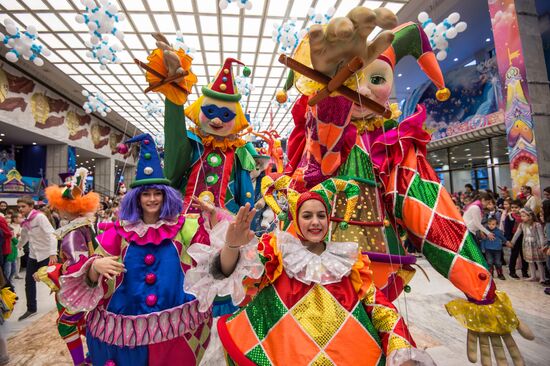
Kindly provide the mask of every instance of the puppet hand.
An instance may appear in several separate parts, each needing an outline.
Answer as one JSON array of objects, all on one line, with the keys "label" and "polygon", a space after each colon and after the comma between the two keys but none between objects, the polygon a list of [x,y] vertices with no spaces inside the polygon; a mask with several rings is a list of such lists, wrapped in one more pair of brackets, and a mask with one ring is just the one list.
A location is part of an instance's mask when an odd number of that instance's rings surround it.
[{"label": "puppet hand", "polygon": [[180,60],[176,52],[172,47],[166,37],[161,33],[156,32],[152,34],[153,38],[157,41],[156,46],[163,51],[164,62],[168,72],[167,78],[178,74],[183,77],[187,75],[187,73],[181,66]]},{"label": "puppet hand", "polygon": [[370,43],[367,38],[376,26],[385,29],[393,29],[397,24],[397,17],[392,12],[385,8],[380,8],[373,10],[363,7],[356,7],[349,12],[346,17],[333,18],[325,29],[320,25],[313,25],[309,30],[311,60],[314,69],[331,77],[343,66],[355,56],[361,57],[366,64],[371,62],[390,45],[394,37],[392,31],[383,31]]},{"label": "puppet hand", "polygon": [[[485,333],[468,330],[467,337],[467,353],[469,361],[473,363],[477,363],[478,343],[481,357],[481,365],[488,366],[492,365],[491,356],[491,347],[495,358],[495,364],[498,366],[504,366],[508,365],[504,349],[505,344],[515,366],[523,366],[525,364],[520,351],[514,339],[510,333],[501,335],[493,333]],[[534,336],[530,329],[520,321],[517,329],[521,336],[529,340],[533,340]]]}]

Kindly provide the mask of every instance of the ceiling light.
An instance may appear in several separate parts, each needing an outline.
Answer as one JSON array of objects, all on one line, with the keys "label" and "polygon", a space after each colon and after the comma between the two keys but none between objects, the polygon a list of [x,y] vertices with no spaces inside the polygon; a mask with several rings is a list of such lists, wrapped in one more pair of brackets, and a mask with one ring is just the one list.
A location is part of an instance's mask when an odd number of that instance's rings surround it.
[{"label": "ceiling light", "polygon": [[0,139],[0,142],[4,140]]},{"label": "ceiling light", "polygon": [[0,136],[4,137],[6,135],[4,133],[0,133]]},{"label": "ceiling light", "polygon": [[491,41],[491,38],[485,38],[487,39],[484,41],[489,42]]},{"label": "ceiling light", "polygon": [[87,160],[84,162],[89,163],[89,161]]},{"label": "ceiling light", "polygon": [[402,77],[402,74],[400,73],[399,72],[398,77]]},{"label": "ceiling light", "polygon": [[81,156],[77,154],[76,157],[80,157]]},{"label": "ceiling light", "polygon": [[468,158],[468,161],[472,161],[472,158]]},{"label": "ceiling light", "polygon": [[466,148],[466,149],[463,150],[465,151],[470,151],[470,148]]},{"label": "ceiling light", "polygon": [[92,157],[91,161],[95,161],[94,157],[93,159]]},{"label": "ceiling light", "polygon": [[454,58],[453,61],[456,61],[454,62],[458,61],[458,58]]},{"label": "ceiling light", "polygon": [[33,142],[32,145],[37,145],[37,143],[35,142]]},{"label": "ceiling light", "polygon": [[406,87],[406,90],[410,90],[412,88],[410,87]]},{"label": "ceiling light", "polygon": [[472,155],[470,154],[465,155],[468,156],[468,157]]}]

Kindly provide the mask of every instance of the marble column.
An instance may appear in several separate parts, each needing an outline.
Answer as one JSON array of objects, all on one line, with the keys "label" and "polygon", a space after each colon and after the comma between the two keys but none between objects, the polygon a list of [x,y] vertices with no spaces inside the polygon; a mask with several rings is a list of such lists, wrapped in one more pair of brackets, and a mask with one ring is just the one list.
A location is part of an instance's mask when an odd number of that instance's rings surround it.
[{"label": "marble column", "polygon": [[46,150],[46,168],[45,177],[47,180],[48,184],[58,184],[62,183],[59,174],[62,173],[66,173],[68,170],[68,145],[64,144],[57,144],[55,145],[47,145]]},{"label": "marble column", "polygon": [[99,193],[110,196],[113,196],[115,191],[115,163],[114,159],[108,158],[96,158],[95,163],[94,186],[94,190]]},{"label": "marble column", "polygon": [[537,14],[534,0],[516,0],[515,4],[519,27],[524,53],[524,58],[527,75],[527,82],[529,91],[531,107],[535,133],[538,142],[537,147],[537,153],[540,183],[541,189],[550,186],[550,144],[547,142],[550,141],[550,91],[544,52],[539,24],[539,15]]}]

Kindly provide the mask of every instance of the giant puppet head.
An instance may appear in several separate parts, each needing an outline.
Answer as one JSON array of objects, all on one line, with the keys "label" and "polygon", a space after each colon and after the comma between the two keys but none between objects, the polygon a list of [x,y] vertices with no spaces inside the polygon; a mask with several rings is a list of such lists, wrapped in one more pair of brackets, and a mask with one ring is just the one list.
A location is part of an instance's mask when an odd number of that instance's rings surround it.
[{"label": "giant puppet head", "polygon": [[214,136],[222,138],[237,134],[248,127],[248,123],[243,112],[239,102],[242,97],[235,84],[231,67],[234,62],[244,66],[242,62],[232,58],[227,58],[214,80],[210,85],[202,87],[202,96],[195,102],[185,109],[186,116],[192,120],[198,127],[198,134],[202,137]]},{"label": "giant puppet head", "polygon": [[[293,58],[298,61],[330,76],[355,56],[361,57],[367,66],[346,80],[344,85],[387,107],[393,86],[395,65],[405,56],[410,55],[416,58],[420,67],[438,88],[436,98],[444,102],[451,94],[445,87],[444,80],[439,65],[430,45],[428,38],[420,25],[410,22],[395,27],[397,20],[391,12],[384,8],[372,10],[362,7],[357,7],[341,18],[333,18],[327,26],[310,30],[296,49]],[[313,95],[326,86],[297,73],[291,72],[283,90],[285,91],[294,85],[304,95]],[[352,119],[360,119],[373,116],[373,112],[364,106],[354,105],[352,111]],[[375,25],[385,29],[395,28],[381,32],[370,42],[366,40]],[[349,42],[343,42],[344,38],[352,40],[355,46],[351,47]]]}]

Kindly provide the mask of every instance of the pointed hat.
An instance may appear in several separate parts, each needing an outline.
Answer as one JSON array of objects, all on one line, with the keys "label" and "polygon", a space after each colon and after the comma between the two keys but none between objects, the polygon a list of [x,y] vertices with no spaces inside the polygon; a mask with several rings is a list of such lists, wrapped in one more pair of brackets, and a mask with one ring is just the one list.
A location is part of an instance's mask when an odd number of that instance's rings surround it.
[{"label": "pointed hat", "polygon": [[169,185],[170,181],[164,176],[160,158],[153,138],[150,134],[146,133],[134,137],[126,141],[125,144],[129,144],[139,142],[140,144],[140,154],[136,171],[136,176],[134,182],[131,183],[130,187],[132,188],[147,184],[160,184]]},{"label": "pointed hat", "polygon": [[233,63],[236,63],[244,66],[245,64],[238,60],[231,58],[226,58],[223,67],[219,71],[216,76],[213,83],[208,86],[202,86],[202,92],[205,96],[224,101],[232,101],[236,102],[240,100],[241,96],[235,84],[232,69],[231,67]]}]

